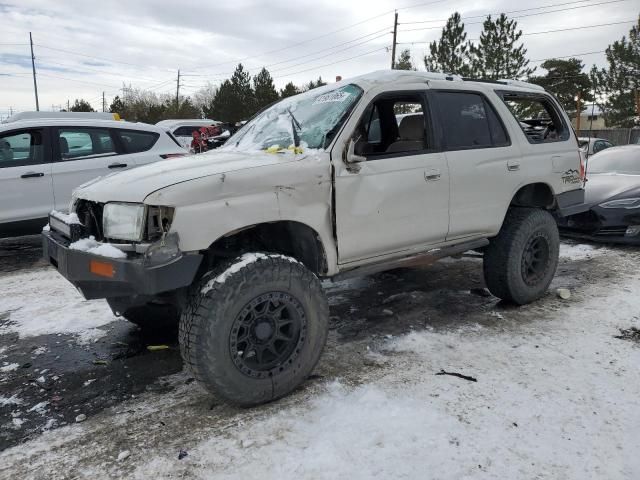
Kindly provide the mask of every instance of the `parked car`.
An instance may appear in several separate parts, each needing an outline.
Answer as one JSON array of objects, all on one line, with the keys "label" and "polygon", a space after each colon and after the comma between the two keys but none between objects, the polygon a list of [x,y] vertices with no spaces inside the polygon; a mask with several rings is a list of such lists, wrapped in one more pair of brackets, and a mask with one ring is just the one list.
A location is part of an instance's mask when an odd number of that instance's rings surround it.
[{"label": "parked car", "polygon": [[[559,103],[540,86],[517,81],[469,81],[457,76],[408,71],[382,71],[321,87],[280,101],[254,117],[220,148],[175,164],[146,166],[103,179],[76,190],[72,204],[79,224],[57,214],[51,217],[51,230],[43,233],[44,256],[87,298],[106,298],[114,312],[148,329],[162,321],[179,322],[179,342],[185,366],[195,378],[221,397],[240,405],[255,405],[287,395],[308,377],[321,355],[328,331],[329,310],[320,279],[365,275],[389,269],[425,264],[472,249],[484,252],[484,278],[491,293],[509,303],[524,304],[543,297],[556,271],[559,251],[558,228],[551,213],[569,214],[583,206],[583,164],[571,123]],[[515,112],[546,111],[546,118],[535,120],[535,129]],[[422,112],[397,119],[397,112]]]},{"label": "parked car", "polygon": [[579,147],[584,151],[587,157],[606,149],[615,146],[614,144],[609,141],[605,139],[599,138],[579,137],[578,140]]},{"label": "parked car", "polygon": [[189,150],[192,142],[193,137],[192,135],[194,131],[198,131],[203,127],[215,126],[221,123],[214,120],[208,119],[168,119],[156,123],[156,125],[170,131],[177,140],[185,149]]},{"label": "parked car", "polygon": [[588,179],[585,189],[585,202],[589,207],[588,211],[560,219],[559,223],[564,234],[607,242],[640,245],[640,145],[627,145],[607,149],[591,157],[588,162]]},{"label": "parked car", "polygon": [[67,210],[73,188],[94,178],[167,158],[186,155],[186,151],[161,128],[146,124],[72,116],[68,117],[58,114],[57,119],[49,116],[0,124],[0,237],[39,233],[46,222],[51,209]]}]

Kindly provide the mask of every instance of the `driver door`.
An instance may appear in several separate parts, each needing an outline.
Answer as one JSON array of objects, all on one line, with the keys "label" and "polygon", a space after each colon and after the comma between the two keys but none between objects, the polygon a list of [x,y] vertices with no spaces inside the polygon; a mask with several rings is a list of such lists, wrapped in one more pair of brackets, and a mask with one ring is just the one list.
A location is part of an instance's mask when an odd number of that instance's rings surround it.
[{"label": "driver door", "polygon": [[423,91],[384,92],[375,98],[365,110],[357,127],[362,138],[357,143],[357,153],[364,159],[357,163],[336,163],[335,196],[339,264],[362,261],[378,256],[408,253],[425,249],[430,245],[444,241],[448,232],[449,218],[449,177],[446,157],[438,151],[426,97]]}]

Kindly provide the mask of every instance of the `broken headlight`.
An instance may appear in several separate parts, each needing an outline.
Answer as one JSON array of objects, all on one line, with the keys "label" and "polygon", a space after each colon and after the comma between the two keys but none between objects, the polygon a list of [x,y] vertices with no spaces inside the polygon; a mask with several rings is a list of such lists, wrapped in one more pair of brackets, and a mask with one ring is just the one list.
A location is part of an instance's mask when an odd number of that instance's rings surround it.
[{"label": "broken headlight", "polygon": [[145,207],[143,204],[110,202],[104,206],[102,222],[103,224],[103,233],[105,238],[130,241],[140,241],[143,239],[145,219]]}]

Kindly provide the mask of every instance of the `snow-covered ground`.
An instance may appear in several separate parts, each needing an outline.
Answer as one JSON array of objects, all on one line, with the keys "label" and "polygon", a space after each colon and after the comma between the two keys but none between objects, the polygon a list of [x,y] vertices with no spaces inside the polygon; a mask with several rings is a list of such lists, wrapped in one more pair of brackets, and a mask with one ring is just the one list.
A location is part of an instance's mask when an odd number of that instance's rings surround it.
[{"label": "snow-covered ground", "polygon": [[[572,297],[564,301],[552,293],[540,301],[521,308],[505,307],[492,298],[470,293],[481,265],[477,259],[461,259],[423,270],[404,271],[397,275],[327,284],[334,322],[349,312],[349,324],[369,318],[367,333],[349,341],[334,330],[317,373],[321,376],[280,402],[249,410],[238,410],[221,404],[180,373],[162,380],[173,387],[169,393],[149,392],[109,408],[81,423],[44,432],[35,439],[0,452],[0,478],[54,478],[337,479],[406,478],[445,479],[640,479],[640,408],[640,349],[635,342],[614,338],[622,328],[640,327],[640,254],[631,250],[567,244],[562,247],[559,275],[553,287],[571,286]],[[55,317],[61,317],[64,301],[79,309],[96,309],[84,330],[75,325],[73,332],[92,331],[110,322],[104,303],[82,302],[80,298],[56,290],[60,305]],[[21,280],[35,286],[56,284],[46,270]],[[17,409],[21,399],[2,393],[0,402]],[[450,375],[435,375],[443,370],[476,378],[476,382]],[[28,333],[26,314],[14,323]],[[456,275],[456,283],[428,282]],[[33,305],[34,316],[51,314]]]}]

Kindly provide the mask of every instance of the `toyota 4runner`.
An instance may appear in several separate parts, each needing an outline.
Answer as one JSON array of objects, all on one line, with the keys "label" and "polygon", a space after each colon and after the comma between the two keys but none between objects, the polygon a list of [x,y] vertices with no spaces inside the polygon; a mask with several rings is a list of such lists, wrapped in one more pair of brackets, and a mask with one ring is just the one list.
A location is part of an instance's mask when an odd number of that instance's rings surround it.
[{"label": "toyota 4runner", "polygon": [[249,407],[286,395],[307,378],[318,361],[327,336],[329,308],[319,279],[364,275],[392,268],[425,264],[472,249],[483,252],[485,283],[492,294],[514,304],[525,304],[545,295],[558,263],[559,237],[553,215],[573,214],[583,204],[583,162],[571,124],[557,101],[540,87],[512,80],[486,81],[422,72],[389,71],[377,72],[316,89],[285,99],[259,113],[220,149],[177,162],[163,162],[104,177],[76,189],[67,216],[53,211],[43,235],[44,255],[87,299],[106,298],[114,313],[148,329],[162,322],[179,322],[179,343],[186,368],[206,387],[232,403]]}]

